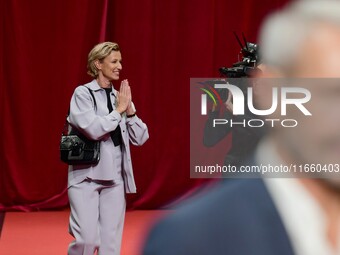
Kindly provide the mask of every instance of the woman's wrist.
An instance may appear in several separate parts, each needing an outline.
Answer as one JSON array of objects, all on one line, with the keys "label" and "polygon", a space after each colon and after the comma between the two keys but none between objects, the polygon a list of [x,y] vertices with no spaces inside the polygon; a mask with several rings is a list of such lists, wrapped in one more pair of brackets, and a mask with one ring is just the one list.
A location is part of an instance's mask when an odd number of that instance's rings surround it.
[{"label": "woman's wrist", "polygon": [[127,114],[127,118],[131,118],[137,115],[134,113],[132,114]]},{"label": "woman's wrist", "polygon": [[131,107],[128,107],[126,111],[127,116],[134,115],[135,114],[135,110]]},{"label": "woman's wrist", "polygon": [[117,112],[121,115],[126,111],[124,110],[118,106],[116,109]]}]

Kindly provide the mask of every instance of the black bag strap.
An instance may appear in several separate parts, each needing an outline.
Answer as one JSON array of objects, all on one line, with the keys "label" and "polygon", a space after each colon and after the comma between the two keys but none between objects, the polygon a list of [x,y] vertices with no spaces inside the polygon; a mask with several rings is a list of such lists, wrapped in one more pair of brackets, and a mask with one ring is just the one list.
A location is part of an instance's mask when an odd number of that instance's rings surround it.
[{"label": "black bag strap", "polygon": [[[69,124],[67,120],[68,115],[69,117],[70,111],[70,107],[68,110],[68,113],[66,117],[64,126],[62,134],[65,135],[69,134],[68,133],[68,124]],[[96,112],[97,108],[96,100],[94,96],[93,91],[89,88],[85,86],[89,91],[93,99],[94,103],[94,108]]]},{"label": "black bag strap", "polygon": [[96,100],[94,96],[93,91],[89,88],[85,86],[89,91],[94,101],[94,108],[96,111],[97,107]]}]

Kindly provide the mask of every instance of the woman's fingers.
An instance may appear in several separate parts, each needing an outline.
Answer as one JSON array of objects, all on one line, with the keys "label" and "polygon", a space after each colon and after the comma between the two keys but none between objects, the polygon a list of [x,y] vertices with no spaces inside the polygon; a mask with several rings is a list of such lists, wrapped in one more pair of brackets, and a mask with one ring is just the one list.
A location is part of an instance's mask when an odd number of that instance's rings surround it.
[{"label": "woman's fingers", "polygon": [[120,87],[120,94],[124,95],[123,94],[123,90],[125,86],[123,81],[122,80]]},{"label": "woman's fingers", "polygon": [[118,106],[120,111],[123,112],[128,108],[131,103],[131,89],[127,80],[123,80],[121,83],[121,84],[118,96]]},{"label": "woman's fingers", "polygon": [[127,96],[128,96],[129,90],[128,92],[129,84],[127,80],[123,80],[121,83],[121,85],[120,89],[123,94]]},{"label": "woman's fingers", "polygon": [[131,100],[132,100],[131,90],[130,86],[127,86],[127,95],[130,101]]}]

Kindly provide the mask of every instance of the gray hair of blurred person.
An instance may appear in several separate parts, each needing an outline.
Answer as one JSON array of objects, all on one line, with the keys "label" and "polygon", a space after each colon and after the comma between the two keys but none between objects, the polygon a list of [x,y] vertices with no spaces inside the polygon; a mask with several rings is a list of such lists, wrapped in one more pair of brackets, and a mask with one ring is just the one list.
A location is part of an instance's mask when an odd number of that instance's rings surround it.
[{"label": "gray hair of blurred person", "polygon": [[[309,36],[314,32],[316,28],[319,28],[318,24],[333,26],[338,27],[340,32],[340,0],[297,0],[289,4],[281,10],[269,16],[265,21],[260,32],[260,36],[259,45],[261,46],[260,51],[262,62],[267,68],[277,70],[287,76],[295,68],[294,63],[298,60],[300,51],[308,41]],[[326,178],[327,182],[340,189],[340,179]]]},{"label": "gray hair of blurred person", "polygon": [[283,72],[289,72],[294,63],[299,51],[302,47],[309,35],[313,30],[316,23],[322,23],[339,26],[340,29],[340,0],[298,0],[292,2],[283,9],[269,16],[265,21],[260,32],[260,53],[262,61],[266,66],[275,68]]}]

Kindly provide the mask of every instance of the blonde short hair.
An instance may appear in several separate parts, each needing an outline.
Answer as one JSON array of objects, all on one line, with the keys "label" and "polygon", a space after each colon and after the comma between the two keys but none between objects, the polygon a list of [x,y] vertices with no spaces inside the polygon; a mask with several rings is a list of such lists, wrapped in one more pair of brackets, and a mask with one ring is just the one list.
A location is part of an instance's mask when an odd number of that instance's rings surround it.
[{"label": "blonde short hair", "polygon": [[340,1],[336,0],[298,0],[293,1],[284,8],[267,17],[262,27],[259,38],[261,47],[260,51],[262,63],[266,65],[273,66],[283,69],[288,69],[295,63],[298,53],[307,41],[308,36],[313,32],[318,34],[318,31],[314,28],[317,23],[333,25],[340,27]]},{"label": "blonde short hair", "polygon": [[98,74],[98,70],[96,66],[95,65],[95,61],[97,60],[101,61],[102,60],[106,57],[111,54],[112,51],[120,51],[119,45],[117,43],[111,42],[104,42],[99,44],[95,45],[88,55],[87,72],[91,77],[97,78]]}]

